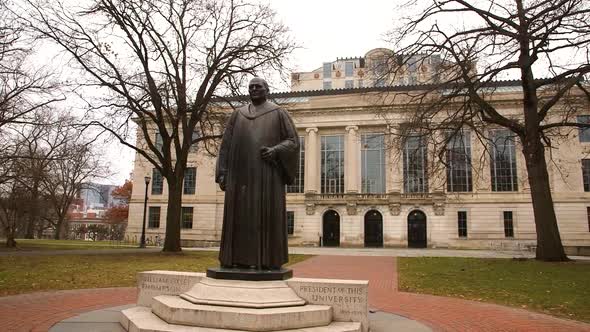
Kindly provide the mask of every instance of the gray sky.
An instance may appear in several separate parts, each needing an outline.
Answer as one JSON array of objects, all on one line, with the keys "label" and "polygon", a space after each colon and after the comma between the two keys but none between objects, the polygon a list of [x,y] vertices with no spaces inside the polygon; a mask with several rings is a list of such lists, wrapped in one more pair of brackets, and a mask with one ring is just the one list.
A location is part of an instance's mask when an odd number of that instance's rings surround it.
[{"label": "gray sky", "polygon": [[[399,4],[402,0],[367,0],[363,1],[339,0],[269,0],[271,7],[275,9],[279,17],[290,29],[292,35],[297,43],[303,47],[294,54],[291,65],[295,71],[311,71],[321,66],[323,62],[333,61],[338,57],[362,56],[369,50],[379,47],[389,47],[383,40],[383,34],[393,27],[393,18],[400,15],[394,14],[394,7]],[[134,152],[114,142],[108,152],[107,158],[112,161],[112,171],[115,173],[108,182],[121,185],[133,169]],[[278,87],[283,90],[289,90],[285,87]]]}]

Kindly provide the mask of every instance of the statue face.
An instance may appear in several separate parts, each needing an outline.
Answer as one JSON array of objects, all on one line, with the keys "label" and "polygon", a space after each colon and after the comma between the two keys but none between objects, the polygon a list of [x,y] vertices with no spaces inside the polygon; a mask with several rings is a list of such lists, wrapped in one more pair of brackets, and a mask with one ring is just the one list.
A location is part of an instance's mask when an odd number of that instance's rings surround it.
[{"label": "statue face", "polygon": [[250,81],[249,86],[249,94],[252,100],[254,101],[261,100],[265,100],[267,96],[268,92],[268,90],[267,85],[265,81],[259,78],[255,78]]}]

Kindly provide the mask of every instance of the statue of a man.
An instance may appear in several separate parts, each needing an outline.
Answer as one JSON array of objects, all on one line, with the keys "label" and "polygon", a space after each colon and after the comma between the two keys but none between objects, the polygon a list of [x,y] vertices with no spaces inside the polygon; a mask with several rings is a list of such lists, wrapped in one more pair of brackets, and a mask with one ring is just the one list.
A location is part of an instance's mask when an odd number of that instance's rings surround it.
[{"label": "statue of a man", "polygon": [[219,258],[222,267],[233,267],[277,270],[288,261],[285,185],[293,183],[296,173],[300,147],[297,131],[288,113],[272,102],[267,101],[269,90],[267,82],[260,78],[253,78],[249,84],[249,94],[252,102],[234,111],[228,122],[223,137],[216,166],[216,181],[225,192],[225,201],[221,242]]}]

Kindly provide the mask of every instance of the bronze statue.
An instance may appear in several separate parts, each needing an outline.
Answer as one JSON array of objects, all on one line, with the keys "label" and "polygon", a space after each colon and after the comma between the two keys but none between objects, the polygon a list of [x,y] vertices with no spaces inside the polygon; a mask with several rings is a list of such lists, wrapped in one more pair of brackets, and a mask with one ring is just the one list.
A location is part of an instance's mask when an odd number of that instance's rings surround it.
[{"label": "bronze statue", "polygon": [[219,260],[223,268],[255,268],[259,270],[277,270],[288,261],[285,185],[293,183],[296,173],[300,147],[297,131],[288,113],[277,105],[267,100],[269,90],[267,82],[260,78],[253,78],[249,84],[249,94],[252,102],[234,111],[228,122],[223,137],[216,166],[216,181],[225,192],[225,202]]}]

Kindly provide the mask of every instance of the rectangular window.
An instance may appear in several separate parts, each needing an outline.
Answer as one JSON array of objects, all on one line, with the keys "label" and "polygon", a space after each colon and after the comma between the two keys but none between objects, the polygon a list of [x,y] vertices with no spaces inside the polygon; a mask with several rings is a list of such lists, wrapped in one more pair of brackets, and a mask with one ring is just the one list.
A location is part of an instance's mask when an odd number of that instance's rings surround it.
[{"label": "rectangular window", "polygon": [[515,141],[512,133],[507,130],[493,130],[491,133],[491,145],[490,149],[491,153],[491,171],[492,191],[500,192],[505,191],[518,191],[517,180],[517,171],[515,151]]},{"label": "rectangular window", "polygon": [[588,228],[589,233],[590,231],[590,207],[587,207],[587,214]]},{"label": "rectangular window", "polygon": [[192,143],[200,137],[200,135],[197,128],[195,128],[192,134],[191,140],[191,144],[190,151],[194,152],[198,150],[198,143]]},{"label": "rectangular window", "polygon": [[187,167],[184,173],[184,177],[183,194],[187,195],[191,195],[195,194],[196,182],[196,168],[194,167]]},{"label": "rectangular window", "polygon": [[[590,128],[579,128],[579,141],[582,142],[590,142]],[[578,123],[582,123],[586,124],[590,123],[590,115],[582,115],[577,117]]]},{"label": "rectangular window", "polygon": [[304,193],[304,185],[305,153],[305,141],[303,136],[299,136],[300,149],[299,162],[297,172],[293,184],[287,186],[287,193]]},{"label": "rectangular window", "polygon": [[344,140],[342,135],[335,135],[333,136],[321,136],[321,193],[344,193]]},{"label": "rectangular window", "polygon": [[586,192],[590,192],[590,159],[582,159],[583,184],[584,190]]},{"label": "rectangular window", "polygon": [[287,211],[287,231],[288,235],[293,235],[294,233],[294,211]]},{"label": "rectangular window", "polygon": [[324,81],[323,84],[323,88],[324,90],[328,90],[332,88],[332,82],[330,81]]},{"label": "rectangular window", "polygon": [[183,229],[192,229],[193,225],[193,207],[182,207],[181,214],[181,225]]},{"label": "rectangular window", "polygon": [[361,162],[362,184],[362,193],[385,193],[385,152],[384,135],[379,133],[375,134],[363,134],[361,137]]},{"label": "rectangular window", "polygon": [[505,211],[503,212],[504,222],[504,227],[505,237],[514,237],[513,213],[512,211]]},{"label": "rectangular window", "polygon": [[458,236],[461,237],[467,237],[467,212],[465,211],[458,211]]},{"label": "rectangular window", "polygon": [[428,192],[427,156],[427,148],[425,140],[421,137],[408,137],[404,145],[403,156],[404,178],[404,192],[409,193],[413,193]]},{"label": "rectangular window", "polygon": [[348,89],[350,89],[354,88],[354,81],[352,80],[348,80],[344,81],[344,87]]},{"label": "rectangular window", "polygon": [[352,62],[345,62],[345,76],[348,77],[352,77],[353,75],[354,63]]},{"label": "rectangular window", "polygon": [[331,78],[332,70],[332,63],[324,63],[323,66],[323,77],[324,79],[329,78]]},{"label": "rectangular window", "polygon": [[148,227],[149,228],[159,228],[160,226],[160,207],[149,207]]},{"label": "rectangular window", "polygon": [[162,153],[163,142],[162,135],[158,132],[156,132],[155,137],[155,146],[157,150],[161,153]]},{"label": "rectangular window", "polygon": [[471,157],[470,132],[461,130],[448,140],[446,151],[446,158],[447,166],[446,170],[447,176],[447,192],[472,192],[472,176]]},{"label": "rectangular window", "polygon": [[163,178],[159,170],[155,168],[153,169],[152,178],[152,187],[151,194],[154,195],[161,195],[163,191]]}]

